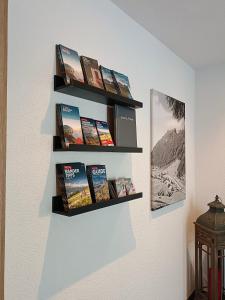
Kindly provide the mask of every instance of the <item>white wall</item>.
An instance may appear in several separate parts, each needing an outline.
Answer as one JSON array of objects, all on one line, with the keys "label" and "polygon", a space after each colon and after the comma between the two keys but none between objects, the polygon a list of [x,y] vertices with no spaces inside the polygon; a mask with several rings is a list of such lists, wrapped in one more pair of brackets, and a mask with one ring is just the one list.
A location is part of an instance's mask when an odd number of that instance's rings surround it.
[{"label": "white wall", "polygon": [[222,199],[225,204],[225,133],[225,83],[225,65],[218,65],[205,68],[197,72],[196,100],[196,171],[196,197],[198,200],[198,214],[199,214],[207,210],[207,205],[215,196],[217,193]]},{"label": "white wall", "polygon": [[[62,299],[91,300],[107,299],[118,300],[184,300],[194,287],[189,276],[193,275],[192,254],[193,239],[192,230],[194,200],[194,110],[195,78],[193,70],[180,59],[109,1],[99,0],[65,1],[11,0],[9,4],[9,45],[7,173],[6,238],[6,255],[5,288],[6,300]],[[55,72],[55,43],[61,43],[73,48],[81,54],[96,58],[105,66],[128,74],[131,83],[133,96],[144,103],[144,108],[137,111],[138,141],[139,146],[144,148],[144,154],[52,153],[52,137],[55,133],[55,104],[61,102],[79,106],[82,115],[102,119],[106,118],[105,106],[53,92],[53,76]],[[154,213],[150,213],[150,87],[184,101],[186,106],[187,200],[174,205]],[[143,199],[70,218],[51,214],[51,198],[55,193],[55,163],[81,161],[85,163],[106,163],[108,176],[133,176],[137,191],[143,191],[144,195]]]}]

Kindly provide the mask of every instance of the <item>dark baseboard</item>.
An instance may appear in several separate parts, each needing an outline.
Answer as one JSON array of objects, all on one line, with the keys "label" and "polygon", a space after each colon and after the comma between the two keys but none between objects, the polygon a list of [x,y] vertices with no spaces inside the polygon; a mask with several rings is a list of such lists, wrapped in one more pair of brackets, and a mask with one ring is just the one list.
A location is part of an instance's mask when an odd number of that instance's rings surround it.
[{"label": "dark baseboard", "polygon": [[195,292],[194,290],[187,300],[194,300],[195,296]]}]

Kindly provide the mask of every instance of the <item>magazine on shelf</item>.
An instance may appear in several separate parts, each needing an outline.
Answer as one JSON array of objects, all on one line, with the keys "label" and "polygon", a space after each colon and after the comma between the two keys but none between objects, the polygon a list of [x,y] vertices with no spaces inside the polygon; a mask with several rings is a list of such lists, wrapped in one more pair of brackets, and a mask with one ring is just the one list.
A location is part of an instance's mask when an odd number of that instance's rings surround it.
[{"label": "magazine on shelf", "polygon": [[104,89],[104,88],[101,75],[98,64],[98,61],[94,59],[85,56],[81,56],[81,61],[85,78],[88,84],[95,87],[102,89]]},{"label": "magazine on shelf", "polygon": [[76,163],[72,163],[58,164],[56,165],[57,183],[57,190],[58,194],[62,196],[65,211],[67,211],[71,209],[80,207],[88,205],[92,203],[91,195],[85,170],[85,164],[78,162]]},{"label": "magazine on shelf", "polygon": [[66,84],[70,84],[72,80],[78,81],[82,83],[84,83],[84,78],[79,56],[77,51],[73,50],[62,45],[56,45],[56,52],[59,64],[60,74],[58,74],[65,78],[64,79]]},{"label": "magazine on shelf", "polygon": [[106,168],[105,165],[90,165],[86,167],[87,175],[91,192],[92,198],[94,202],[106,201],[110,199],[109,190],[106,172]]},{"label": "magazine on shelf", "polygon": [[83,133],[83,137],[84,137],[85,144],[92,145],[100,145],[100,142],[98,134],[96,127],[96,125],[95,120],[88,118],[82,117],[80,118],[81,122],[81,125]]},{"label": "magazine on shelf", "polygon": [[60,136],[62,145],[65,148],[69,147],[70,144],[83,144],[83,138],[80,119],[79,108],[73,106],[62,104],[57,104],[56,106],[57,120],[57,131]]},{"label": "magazine on shelf", "polygon": [[123,197],[125,197],[127,195],[126,190],[126,185],[125,178],[119,178],[117,179],[116,179],[112,182],[114,182],[114,185],[117,195],[118,198]]},{"label": "magazine on shelf", "polygon": [[108,123],[103,121],[96,121],[96,126],[98,133],[100,141],[102,146],[114,146],[114,145],[111,134],[109,130]]},{"label": "magazine on shelf", "polygon": [[120,73],[113,70],[112,72],[114,79],[114,81],[121,96],[132,99],[132,96],[130,90],[130,85],[128,77],[125,75]]},{"label": "magazine on shelf", "polygon": [[136,192],[135,188],[131,179],[132,178],[124,178],[126,190],[126,194],[129,195],[135,194]]},{"label": "magazine on shelf", "polygon": [[117,87],[114,80],[112,73],[112,71],[111,70],[106,68],[102,66],[100,66],[100,69],[103,81],[104,87],[106,91],[111,93],[118,94]]}]

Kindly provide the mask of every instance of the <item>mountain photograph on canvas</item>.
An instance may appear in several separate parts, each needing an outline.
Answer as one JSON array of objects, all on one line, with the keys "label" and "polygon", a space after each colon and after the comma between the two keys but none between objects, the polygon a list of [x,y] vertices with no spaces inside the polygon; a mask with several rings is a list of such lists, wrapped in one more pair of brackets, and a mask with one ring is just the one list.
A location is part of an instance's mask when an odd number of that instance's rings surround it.
[{"label": "mountain photograph on canvas", "polygon": [[185,184],[185,104],[182,102],[157,91],[153,90],[151,92],[151,210],[156,210],[174,203],[185,199],[185,191],[186,193]]}]

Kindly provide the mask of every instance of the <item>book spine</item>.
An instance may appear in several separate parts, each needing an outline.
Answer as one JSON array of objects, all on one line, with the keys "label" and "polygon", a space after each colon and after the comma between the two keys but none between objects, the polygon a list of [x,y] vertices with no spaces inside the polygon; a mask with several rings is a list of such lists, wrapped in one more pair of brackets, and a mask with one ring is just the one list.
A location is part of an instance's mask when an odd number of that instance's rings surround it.
[{"label": "book spine", "polygon": [[56,45],[56,52],[57,64],[59,72],[59,73],[64,79],[65,84],[69,84],[70,82],[70,81],[67,75],[66,74],[65,68],[61,52],[60,47],[60,45]]},{"label": "book spine", "polygon": [[117,92],[121,97],[122,95],[120,89],[115,77],[113,70],[111,70],[111,72],[114,84],[116,88]]},{"label": "book spine", "polygon": [[99,121],[95,120],[95,124],[98,136],[100,143],[101,147],[102,146],[102,142],[101,135],[100,135],[97,123]]},{"label": "book spine", "polygon": [[105,82],[103,76],[102,67],[100,64],[99,69],[101,76],[102,81],[104,90],[108,92],[106,87]]},{"label": "book spine", "polygon": [[83,58],[85,57],[81,56],[80,55],[80,60],[81,66],[83,73],[84,77],[84,81],[89,84],[88,79],[88,77],[86,73],[86,68]]},{"label": "book spine", "polygon": [[93,202],[94,203],[96,203],[96,199],[94,190],[93,179],[92,181],[92,176],[91,167],[90,169],[87,165],[86,170],[86,172],[89,186],[91,195]]},{"label": "book spine", "polygon": [[107,120],[109,128],[110,134],[111,132],[112,139],[115,145],[117,145],[116,141],[115,128],[115,106],[108,106],[107,109]]},{"label": "book spine", "polygon": [[61,142],[63,148],[65,149],[66,147],[64,135],[63,124],[62,119],[61,104],[56,104],[56,132],[58,136],[59,134]]},{"label": "book spine", "polygon": [[117,198],[117,195],[115,190],[113,184],[112,180],[108,180],[108,185],[110,194],[110,198],[112,199]]},{"label": "book spine", "polygon": [[114,120],[113,118],[114,126],[114,134],[116,146],[117,144],[119,147],[118,139],[118,107],[119,106],[115,105],[114,112]]},{"label": "book spine", "polygon": [[62,198],[64,209],[66,211],[68,211],[68,204],[66,192],[65,185],[65,183],[63,171],[63,166],[58,164],[56,166],[56,180],[57,194],[61,196]]},{"label": "book spine", "polygon": [[84,144],[87,144],[86,136],[85,131],[83,124],[82,117],[80,117],[80,121],[82,134],[83,138]]}]

